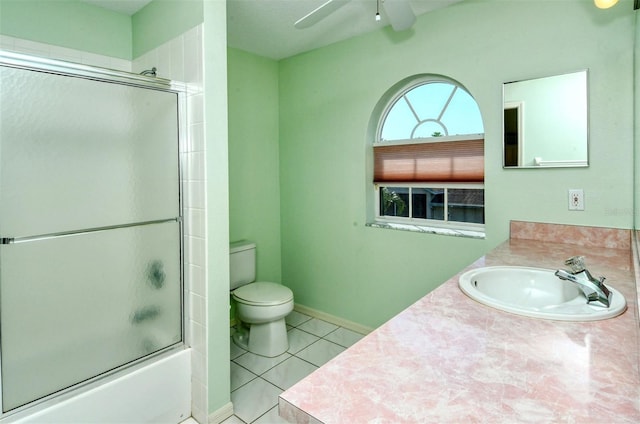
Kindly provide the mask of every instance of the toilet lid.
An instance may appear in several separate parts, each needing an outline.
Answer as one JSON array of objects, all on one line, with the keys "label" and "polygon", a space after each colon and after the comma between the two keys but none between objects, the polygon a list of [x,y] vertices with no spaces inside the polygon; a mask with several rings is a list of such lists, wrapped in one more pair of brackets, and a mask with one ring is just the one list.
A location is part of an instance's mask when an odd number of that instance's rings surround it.
[{"label": "toilet lid", "polygon": [[234,290],[233,294],[236,299],[244,302],[256,305],[263,305],[265,306],[282,304],[293,300],[293,294],[291,290],[283,285],[270,282],[255,282],[240,287]]}]

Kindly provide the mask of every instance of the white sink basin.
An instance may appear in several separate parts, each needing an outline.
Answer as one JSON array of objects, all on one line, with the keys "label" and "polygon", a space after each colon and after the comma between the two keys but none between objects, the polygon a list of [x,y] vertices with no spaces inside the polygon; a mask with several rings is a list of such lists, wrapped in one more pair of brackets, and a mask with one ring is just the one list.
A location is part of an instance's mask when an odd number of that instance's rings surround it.
[{"label": "white sink basin", "polygon": [[478,302],[491,307],[516,314],[531,317],[555,320],[570,321],[595,321],[614,317],[624,312],[626,308],[626,302],[622,294],[606,284],[612,295],[611,304],[608,308],[596,302],[587,304],[586,298],[582,292],[575,284],[560,279],[554,275],[555,270],[524,267],[501,266],[474,269],[462,274],[459,280],[459,287],[467,295]]}]

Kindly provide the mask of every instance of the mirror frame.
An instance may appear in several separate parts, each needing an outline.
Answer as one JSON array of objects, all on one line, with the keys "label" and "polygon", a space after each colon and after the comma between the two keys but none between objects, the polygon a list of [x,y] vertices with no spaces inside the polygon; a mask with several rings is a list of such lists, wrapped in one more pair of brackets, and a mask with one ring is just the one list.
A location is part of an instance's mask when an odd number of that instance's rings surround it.
[{"label": "mirror frame", "polygon": [[[580,70],[538,77],[528,78],[504,82],[502,86],[502,165],[503,169],[535,169],[558,168],[584,168],[589,167],[589,76],[588,69],[580,69]],[[546,161],[542,160],[536,161],[535,165],[506,165],[507,145],[505,138],[505,111],[515,109],[517,114],[515,118],[517,122],[517,142],[520,147],[525,136],[523,117],[523,111],[525,107],[525,102],[505,101],[505,91],[507,84],[532,81],[575,74],[581,74],[584,73],[585,79],[585,138],[584,142],[585,144],[586,156],[585,160],[569,160],[555,159]],[[517,148],[518,157],[517,162],[522,164],[522,148]]]}]

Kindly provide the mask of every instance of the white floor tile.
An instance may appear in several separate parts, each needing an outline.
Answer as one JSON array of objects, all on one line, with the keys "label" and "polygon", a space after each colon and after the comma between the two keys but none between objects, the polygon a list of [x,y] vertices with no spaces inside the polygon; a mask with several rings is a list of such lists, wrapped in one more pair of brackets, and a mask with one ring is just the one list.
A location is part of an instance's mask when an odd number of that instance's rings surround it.
[{"label": "white floor tile", "polygon": [[250,423],[278,404],[278,397],[283,391],[275,386],[260,378],[258,378],[232,392],[231,395],[231,401],[234,406],[234,414],[245,422]]},{"label": "white floor tile", "polygon": [[233,415],[221,423],[222,424],[246,424],[241,419],[234,415]]},{"label": "white floor tile", "polygon": [[281,418],[278,413],[278,407],[276,406],[268,411],[268,412],[252,423],[255,424],[289,424],[289,422]]},{"label": "white floor tile", "polygon": [[[253,354],[237,346],[230,339],[231,373],[231,401],[233,402],[235,415],[226,420],[222,424],[279,424],[286,423],[278,414],[277,400],[280,393],[289,388],[365,336],[319,319],[294,311],[286,318],[289,342],[289,351],[275,358],[268,358]],[[195,424],[188,422],[184,424]]]},{"label": "white floor tile", "polygon": [[288,389],[308,375],[315,371],[318,367],[302,360],[296,357],[291,357],[268,371],[261,376],[264,379],[278,387],[284,390]]},{"label": "white floor tile", "polygon": [[319,339],[319,337],[309,333],[302,331],[298,329],[294,328],[288,332],[289,348],[288,353],[294,354],[305,348]]},{"label": "white floor tile", "polygon": [[320,337],[323,337],[339,327],[335,325],[315,318],[311,319],[298,326],[299,329],[313,334]]},{"label": "white floor tile", "polygon": [[330,360],[345,350],[347,350],[341,346],[323,339],[320,340],[306,348],[296,354],[296,356],[305,360],[319,367],[323,365]]},{"label": "white floor tile", "polygon": [[231,362],[230,371],[230,375],[231,391],[235,390],[243,385],[258,377],[251,372],[234,362]]},{"label": "white floor tile", "polygon": [[230,356],[231,360],[232,360],[243,354],[247,352],[247,351],[236,345],[233,341],[234,340],[230,340]]},{"label": "white floor tile", "polygon": [[311,317],[307,315],[303,314],[300,313],[296,311],[292,311],[289,315],[286,316],[285,321],[288,324],[294,327],[295,327],[311,319]]},{"label": "white floor tile", "polygon": [[272,358],[264,357],[248,352],[234,359],[234,362],[242,366],[255,374],[260,375],[281,362],[291,357],[291,354],[285,353],[279,356]]},{"label": "white floor tile", "polygon": [[341,327],[336,330],[330,333],[323,338],[332,342],[348,348],[364,337],[364,335],[355,332]]},{"label": "white floor tile", "polygon": [[191,417],[181,422],[180,424],[198,424],[196,420],[193,418]]}]

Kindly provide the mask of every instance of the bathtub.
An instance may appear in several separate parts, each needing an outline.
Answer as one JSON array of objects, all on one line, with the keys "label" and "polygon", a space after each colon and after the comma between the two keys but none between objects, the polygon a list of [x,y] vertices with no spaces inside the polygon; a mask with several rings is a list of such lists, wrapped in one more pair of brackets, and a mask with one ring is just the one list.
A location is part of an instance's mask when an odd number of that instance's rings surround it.
[{"label": "bathtub", "polygon": [[0,418],[0,423],[22,424],[31,423],[49,424],[53,423],[76,424],[102,423],[157,424],[176,424],[189,417],[191,408],[191,348],[180,348],[165,353],[119,373],[73,391],[66,393],[42,403],[13,414],[8,414]]}]

